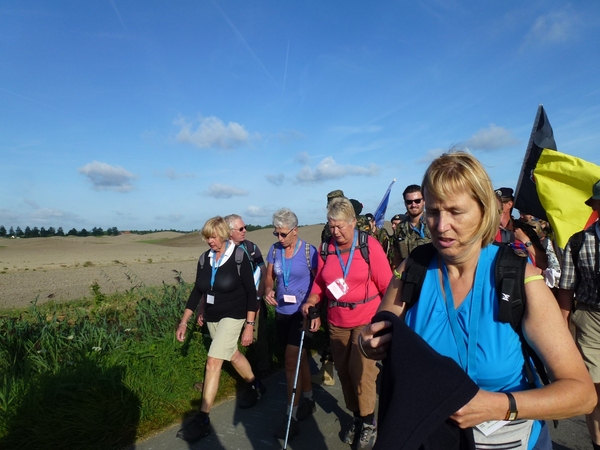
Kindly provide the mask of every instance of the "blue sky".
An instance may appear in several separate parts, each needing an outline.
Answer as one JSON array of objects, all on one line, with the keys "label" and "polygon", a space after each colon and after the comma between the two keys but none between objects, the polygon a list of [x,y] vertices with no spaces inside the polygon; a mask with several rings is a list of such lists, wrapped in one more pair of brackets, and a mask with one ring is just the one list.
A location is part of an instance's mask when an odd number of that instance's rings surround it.
[{"label": "blue sky", "polygon": [[247,223],[268,225],[275,210],[285,205],[297,213],[301,224],[325,222],[326,193],[341,188],[348,197],[361,200],[367,213],[375,209],[389,183],[396,177],[387,216],[404,211],[401,194],[406,184],[419,183],[429,160],[454,144],[467,148],[485,164],[495,185],[515,187],[538,105],[544,104],[559,150],[600,165],[600,2],[528,1],[487,2],[450,0],[354,2],[344,1],[79,1],[6,1],[0,6],[0,225],[37,227],[147,229],[197,230],[211,216],[240,213]]}]

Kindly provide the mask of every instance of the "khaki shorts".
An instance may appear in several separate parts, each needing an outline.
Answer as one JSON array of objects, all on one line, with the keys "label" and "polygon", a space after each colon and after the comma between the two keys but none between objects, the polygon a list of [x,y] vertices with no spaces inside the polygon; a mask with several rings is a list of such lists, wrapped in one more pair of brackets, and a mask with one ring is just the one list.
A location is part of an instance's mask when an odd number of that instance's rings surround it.
[{"label": "khaki shorts", "polygon": [[223,318],[218,322],[207,322],[207,326],[212,340],[208,353],[208,357],[229,361],[238,348],[238,343],[243,325],[244,326],[246,319]]},{"label": "khaki shorts", "polygon": [[572,315],[572,323],[575,327],[575,340],[592,379],[594,383],[600,383],[600,312],[591,309],[583,304],[579,303],[576,310]]}]

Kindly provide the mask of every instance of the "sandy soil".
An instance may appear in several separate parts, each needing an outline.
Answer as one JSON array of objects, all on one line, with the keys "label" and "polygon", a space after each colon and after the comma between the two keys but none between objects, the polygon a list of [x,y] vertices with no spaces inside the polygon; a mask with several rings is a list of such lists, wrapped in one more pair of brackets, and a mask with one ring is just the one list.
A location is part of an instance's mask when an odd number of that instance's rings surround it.
[{"label": "sandy soil", "polygon": [[[182,234],[171,232],[161,232],[144,235],[124,235],[113,237],[62,237],[0,240],[0,309],[28,306],[36,297],[39,304],[49,300],[66,301],[77,299],[91,295],[90,286],[96,281],[103,293],[122,292],[137,285],[156,286],[164,283],[173,284],[177,271],[185,281],[192,282],[195,278],[197,261],[200,254],[208,248],[198,233]],[[247,233],[247,239],[254,241],[265,254],[275,239],[270,228]],[[299,236],[314,245],[318,245],[322,224],[299,228]]]}]

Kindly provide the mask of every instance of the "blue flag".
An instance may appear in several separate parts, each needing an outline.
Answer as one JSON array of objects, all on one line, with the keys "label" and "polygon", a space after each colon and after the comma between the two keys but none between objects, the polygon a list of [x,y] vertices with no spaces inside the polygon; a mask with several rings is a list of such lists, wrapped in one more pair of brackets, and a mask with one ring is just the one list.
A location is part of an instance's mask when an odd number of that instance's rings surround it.
[{"label": "blue flag", "polygon": [[396,180],[395,177],[390,184],[379,205],[374,213],[374,218],[376,225],[378,229],[383,228],[385,220],[385,215],[387,208],[392,187]]}]

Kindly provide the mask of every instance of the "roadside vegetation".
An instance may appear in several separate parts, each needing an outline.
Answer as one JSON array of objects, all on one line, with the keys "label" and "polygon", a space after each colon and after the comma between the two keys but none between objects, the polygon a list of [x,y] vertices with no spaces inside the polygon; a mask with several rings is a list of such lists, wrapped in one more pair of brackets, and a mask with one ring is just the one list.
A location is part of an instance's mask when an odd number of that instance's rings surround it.
[{"label": "roadside vegetation", "polygon": [[[37,305],[35,301],[25,310],[4,311],[0,313],[0,448],[60,449],[105,449],[124,448],[196,411],[199,406],[200,393],[193,389],[194,383],[202,380],[209,340],[202,330],[191,320],[187,340],[182,344],[175,339],[175,326],[179,321],[192,285],[183,281],[177,272],[174,284],[165,284],[156,288],[136,287],[124,293],[109,295],[102,293],[97,285],[90,286],[90,298],[74,302]],[[217,399],[222,400],[233,395],[242,381],[229,365],[225,363]],[[274,310],[269,310],[269,336],[274,337]],[[254,357],[251,346],[246,353],[252,363]],[[280,366],[275,356],[273,365]]]}]

